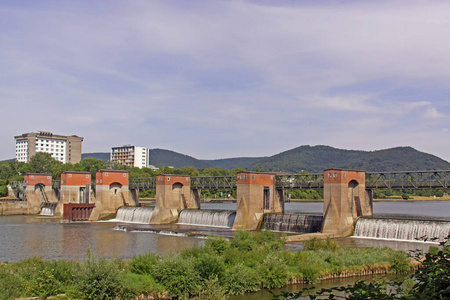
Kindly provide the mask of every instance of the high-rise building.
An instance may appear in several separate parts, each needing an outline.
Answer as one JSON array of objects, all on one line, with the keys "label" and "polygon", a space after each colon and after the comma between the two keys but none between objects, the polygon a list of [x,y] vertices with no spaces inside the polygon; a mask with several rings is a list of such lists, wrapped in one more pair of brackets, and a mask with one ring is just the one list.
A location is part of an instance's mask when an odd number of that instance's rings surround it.
[{"label": "high-rise building", "polygon": [[74,164],[80,162],[83,137],[79,137],[75,135],[69,136],[57,135],[50,132],[39,131],[38,133],[25,133],[19,136],[14,137],[16,141],[16,160],[20,162],[29,162],[29,159],[38,152],[43,152],[50,153],[52,157],[61,162]]},{"label": "high-rise building", "polygon": [[119,147],[111,147],[111,154],[110,158],[112,162],[115,162],[123,165],[137,167],[141,168],[149,166],[149,150],[145,147],[140,147],[132,145],[126,145]]}]

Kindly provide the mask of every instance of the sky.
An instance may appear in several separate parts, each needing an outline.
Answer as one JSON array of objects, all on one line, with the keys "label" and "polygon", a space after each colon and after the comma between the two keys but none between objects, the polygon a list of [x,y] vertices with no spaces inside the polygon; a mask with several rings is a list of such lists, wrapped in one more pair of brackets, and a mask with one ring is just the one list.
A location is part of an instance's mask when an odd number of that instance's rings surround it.
[{"label": "sky", "polygon": [[109,152],[112,147],[126,144],[171,150],[202,159],[269,156],[303,145],[328,145],[336,148],[369,151],[406,146],[450,160],[450,1],[341,1],[235,0],[149,1],[145,0],[73,1],[16,1],[0,0],[0,101],[1,107],[0,160],[15,158],[15,136],[28,132],[48,131],[62,135],[84,136],[83,152]]}]

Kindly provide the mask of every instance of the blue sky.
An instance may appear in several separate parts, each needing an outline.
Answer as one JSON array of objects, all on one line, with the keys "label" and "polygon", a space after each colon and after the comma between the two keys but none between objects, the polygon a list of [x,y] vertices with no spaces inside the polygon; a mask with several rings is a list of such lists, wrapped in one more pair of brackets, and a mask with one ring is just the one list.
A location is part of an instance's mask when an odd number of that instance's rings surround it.
[{"label": "blue sky", "polygon": [[83,152],[108,152],[112,146],[128,144],[173,150],[202,159],[211,159],[244,156],[268,156],[303,145],[328,145],[339,148],[371,151],[407,145],[450,161],[450,102],[448,98],[450,85],[450,2],[446,1],[124,1],[0,1],[0,96],[3,126],[0,132],[0,160],[13,158],[15,154],[14,135],[41,130],[66,135],[84,136]]}]

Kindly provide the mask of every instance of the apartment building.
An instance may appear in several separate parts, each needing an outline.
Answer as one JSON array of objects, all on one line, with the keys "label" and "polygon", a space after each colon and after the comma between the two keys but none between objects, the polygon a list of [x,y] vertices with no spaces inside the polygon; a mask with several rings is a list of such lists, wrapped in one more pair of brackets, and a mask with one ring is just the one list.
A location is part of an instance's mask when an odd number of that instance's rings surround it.
[{"label": "apartment building", "polygon": [[128,166],[136,167],[140,168],[149,166],[149,150],[145,147],[140,147],[132,145],[125,145],[120,147],[112,147],[111,150],[110,160],[117,163]]},{"label": "apartment building", "polygon": [[50,132],[40,131],[36,133],[26,133],[14,137],[16,142],[16,160],[20,162],[29,162],[29,159],[38,152],[43,152],[50,153],[52,157],[61,162],[74,164],[80,162],[83,137],[79,137],[75,135],[69,136],[57,135]]}]

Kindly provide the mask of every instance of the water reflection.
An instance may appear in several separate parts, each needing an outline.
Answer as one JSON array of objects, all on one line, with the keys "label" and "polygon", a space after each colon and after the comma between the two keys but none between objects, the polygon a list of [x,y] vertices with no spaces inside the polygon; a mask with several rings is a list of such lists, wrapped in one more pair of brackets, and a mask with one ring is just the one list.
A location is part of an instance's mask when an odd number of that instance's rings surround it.
[{"label": "water reflection", "polygon": [[64,259],[81,260],[85,259],[87,249],[91,249],[94,254],[129,259],[136,255],[151,251],[161,253],[175,251],[181,248],[192,247],[203,244],[203,240],[193,237],[178,237],[161,235],[153,233],[128,232],[113,230],[117,223],[99,222],[60,223],[53,219],[44,220],[30,216],[5,216],[0,218],[0,261],[14,262],[32,256],[40,256],[46,259]]},{"label": "water reflection", "polygon": [[[161,253],[175,251],[181,248],[192,247],[203,244],[203,240],[195,235],[205,235],[218,234],[229,237],[233,233],[228,229],[222,229],[198,226],[171,225],[155,227],[148,225],[126,225],[139,231],[127,231],[113,230],[117,224],[112,222],[95,222],[63,223],[60,219],[31,216],[1,216],[0,221],[0,261],[16,261],[36,255],[41,256],[45,259],[66,259],[81,260],[85,258],[87,249],[91,249],[96,254],[100,254],[110,257],[116,256],[126,259],[131,258],[135,255],[151,251]],[[374,206],[375,215],[391,216],[395,214],[417,218],[436,218],[450,220],[450,202],[438,201],[414,202],[407,201],[403,202],[376,202]],[[395,249],[408,250],[421,249],[427,250],[430,244],[410,243],[364,239],[347,238],[338,240],[342,246],[357,247],[382,247],[387,246]],[[296,203],[286,203],[286,212],[315,213],[322,212],[322,202],[304,202]],[[207,203],[202,205],[202,209],[227,210],[236,210],[236,203],[223,203],[213,204]],[[189,236],[170,236],[154,233],[161,230],[189,233]],[[302,243],[288,245],[290,249],[302,249]],[[142,229],[152,230],[155,232],[143,232]]]}]

